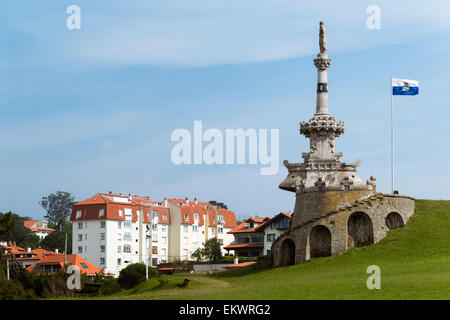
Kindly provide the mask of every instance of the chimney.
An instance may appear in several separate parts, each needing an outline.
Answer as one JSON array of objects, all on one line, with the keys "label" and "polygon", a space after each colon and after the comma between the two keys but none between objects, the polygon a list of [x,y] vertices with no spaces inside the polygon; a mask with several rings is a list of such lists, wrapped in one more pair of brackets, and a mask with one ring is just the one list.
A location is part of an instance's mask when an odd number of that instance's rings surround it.
[{"label": "chimney", "polygon": [[109,194],[112,194],[112,191],[109,191]]},{"label": "chimney", "polygon": [[132,195],[130,193],[128,196],[128,199],[131,203],[132,199]]},{"label": "chimney", "polygon": [[164,207],[167,207],[168,205],[168,201],[166,197],[164,197]]},{"label": "chimney", "polygon": [[28,254],[30,251],[31,253],[31,248],[29,246],[27,249]]},{"label": "chimney", "polygon": [[189,204],[189,200],[187,196],[185,199],[186,204]]},{"label": "chimney", "polygon": [[59,249],[56,248],[55,251],[55,253],[59,253]]},{"label": "chimney", "polygon": [[194,201],[194,202],[197,206],[198,203],[197,198],[195,198]]}]

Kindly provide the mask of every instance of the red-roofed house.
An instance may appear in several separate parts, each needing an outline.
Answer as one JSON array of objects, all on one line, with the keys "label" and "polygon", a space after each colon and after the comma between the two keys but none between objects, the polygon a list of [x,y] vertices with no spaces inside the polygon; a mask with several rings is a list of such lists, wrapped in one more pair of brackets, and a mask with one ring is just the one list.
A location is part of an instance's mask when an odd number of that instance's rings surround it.
[{"label": "red-roofed house", "polygon": [[54,231],[56,229],[48,228],[48,224],[47,221],[43,220],[36,220],[38,221],[32,220],[27,220],[25,221],[24,222],[24,226],[39,237],[41,241],[43,239],[47,236],[47,235]]},{"label": "red-roofed house", "polygon": [[235,256],[242,256],[251,257],[267,255],[271,255],[271,248],[274,241],[280,234],[290,227],[291,215],[285,212],[282,212],[272,218],[250,218],[240,224],[229,232],[229,233],[234,235],[235,239],[231,244],[225,247],[226,250],[235,250]]},{"label": "red-roofed house", "polygon": [[260,227],[267,223],[272,218],[259,218],[251,217],[234,228],[227,232],[234,236],[234,241],[228,245],[223,249],[228,250],[234,250],[235,256],[250,257],[255,257],[263,255],[264,245],[264,231]]},{"label": "red-roofed house", "polygon": [[[43,273],[47,273],[56,272],[64,268],[64,254],[58,254],[54,255],[47,255],[35,263],[25,268],[29,271]],[[103,271],[88,261],[76,254],[68,254],[66,257],[66,264],[70,265],[74,265],[78,267],[82,273],[92,276]]]}]

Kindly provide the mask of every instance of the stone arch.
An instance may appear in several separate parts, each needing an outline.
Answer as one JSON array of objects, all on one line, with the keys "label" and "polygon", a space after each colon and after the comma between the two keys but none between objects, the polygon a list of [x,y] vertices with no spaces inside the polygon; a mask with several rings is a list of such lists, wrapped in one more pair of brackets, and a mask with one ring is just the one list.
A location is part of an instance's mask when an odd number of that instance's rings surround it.
[{"label": "stone arch", "polygon": [[395,212],[392,212],[388,214],[386,218],[386,225],[390,230],[400,228],[404,226],[404,222],[402,217],[399,213]]},{"label": "stone arch", "polygon": [[294,241],[288,238],[281,243],[279,253],[280,251],[280,266],[294,265],[295,263],[295,245]]},{"label": "stone arch", "polygon": [[310,258],[323,257],[327,256],[331,256],[331,233],[328,228],[322,225],[318,225],[312,228],[309,236],[310,252]]},{"label": "stone arch", "polygon": [[351,214],[347,222],[348,232],[348,248],[355,247],[361,247],[370,245],[374,243],[373,224],[371,219],[366,213],[362,212],[356,212]]}]

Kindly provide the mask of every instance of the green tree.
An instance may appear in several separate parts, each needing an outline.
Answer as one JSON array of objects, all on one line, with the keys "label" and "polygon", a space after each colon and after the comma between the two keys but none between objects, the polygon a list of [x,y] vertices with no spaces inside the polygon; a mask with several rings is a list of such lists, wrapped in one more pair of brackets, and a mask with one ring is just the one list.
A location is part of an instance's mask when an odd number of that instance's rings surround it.
[{"label": "green tree", "polygon": [[14,225],[14,228],[10,229],[8,234],[0,234],[0,240],[8,242],[16,242],[16,245],[22,247],[31,247],[36,248],[39,244],[40,239],[24,226],[24,221],[31,219],[28,217],[22,217],[16,214],[12,214],[11,219]]},{"label": "green tree", "polygon": [[213,205],[218,206],[224,209],[228,209],[227,205],[222,202],[218,202],[213,200],[208,202]]},{"label": "green tree", "polygon": [[[64,252],[66,235],[66,232],[60,231],[54,231],[45,237],[42,241],[42,247],[47,250],[53,251],[57,248],[60,252]],[[67,233],[67,253],[70,254],[72,253],[72,235],[71,233]]]},{"label": "green tree", "polygon": [[203,250],[203,254],[206,259],[210,262],[215,262],[221,259],[222,258],[222,254],[220,246],[220,244],[217,238],[216,237],[210,239],[205,242]]},{"label": "green tree", "polygon": [[13,228],[14,228],[15,224],[13,220],[13,216],[12,212],[8,212],[4,214],[2,213],[0,213],[0,236],[3,235],[8,235]]},{"label": "green tree", "polygon": [[202,248],[197,248],[191,255],[191,257],[195,259],[195,260],[199,262],[203,260],[204,258],[204,249]]},{"label": "green tree", "polygon": [[62,230],[64,223],[70,214],[71,209],[74,202],[74,199],[69,192],[57,191],[56,194],[50,194],[49,196],[43,197],[39,203],[47,212],[46,218]]}]

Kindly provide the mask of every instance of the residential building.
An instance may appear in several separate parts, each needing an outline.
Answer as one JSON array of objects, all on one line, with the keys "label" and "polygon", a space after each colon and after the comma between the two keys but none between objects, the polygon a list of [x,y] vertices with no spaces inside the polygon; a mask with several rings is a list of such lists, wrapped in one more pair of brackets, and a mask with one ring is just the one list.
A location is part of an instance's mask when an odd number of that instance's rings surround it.
[{"label": "residential building", "polygon": [[272,245],[276,238],[278,238],[285,230],[289,229],[291,220],[291,214],[284,212],[282,212],[277,215],[264,223],[257,228],[260,232],[261,230],[264,234],[264,240],[263,255],[270,256],[271,254],[271,249]]},{"label": "residential building", "polygon": [[225,247],[233,241],[233,236],[227,233],[237,225],[234,212],[206,202],[197,201],[197,199],[191,202],[188,198],[183,199],[164,199],[171,211],[170,238],[170,247],[169,258],[171,261],[176,260],[190,260],[193,252],[200,248],[202,248],[207,240],[216,237],[221,245],[222,254],[226,253]]},{"label": "residential building", "polygon": [[48,227],[48,222],[44,220],[36,220],[38,221],[32,220],[27,220],[25,221],[24,222],[24,226],[39,237],[41,241],[43,239],[47,236],[47,235],[56,230]]},{"label": "residential building", "polygon": [[281,212],[281,213],[272,218],[250,218],[240,224],[228,233],[234,235],[234,241],[229,245],[225,247],[226,250],[235,250],[235,256],[252,257],[271,255],[271,248],[273,243],[277,237],[290,227],[291,217],[289,213]]},{"label": "residential building", "polygon": [[47,256],[54,255],[62,255],[62,253],[59,253],[57,248],[55,252],[39,248],[33,249],[29,248],[25,249],[18,246],[13,242],[8,242],[10,243],[2,245],[2,246],[8,249],[17,261],[21,263],[25,268],[35,263],[43,258]]},{"label": "residential building", "polygon": [[235,256],[248,257],[255,257],[264,255],[264,230],[260,227],[272,219],[270,218],[259,218],[251,217],[240,224],[228,232],[230,234],[234,236],[234,241],[228,245],[223,248],[229,251],[234,249]]},{"label": "residential building", "polygon": [[192,203],[187,199],[166,199],[162,202],[153,201],[145,197],[109,193],[99,193],[88,199],[74,204],[70,219],[73,224],[73,230],[72,251],[107,272],[118,276],[121,269],[132,263],[148,261],[149,266],[176,260],[190,259],[193,252],[204,245],[205,241],[213,237],[217,237],[225,254],[224,247],[233,241],[233,235],[227,233],[237,225],[234,212],[195,199]]},{"label": "residential building", "polygon": [[92,276],[103,271],[88,261],[76,254],[68,254],[65,258],[63,254],[58,254],[56,255],[48,255],[44,257],[35,263],[27,267],[27,270],[30,271],[42,273],[47,273],[56,272],[64,269],[64,259],[66,259],[66,265],[74,265],[79,268],[79,270],[89,276]]}]

